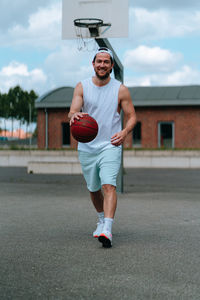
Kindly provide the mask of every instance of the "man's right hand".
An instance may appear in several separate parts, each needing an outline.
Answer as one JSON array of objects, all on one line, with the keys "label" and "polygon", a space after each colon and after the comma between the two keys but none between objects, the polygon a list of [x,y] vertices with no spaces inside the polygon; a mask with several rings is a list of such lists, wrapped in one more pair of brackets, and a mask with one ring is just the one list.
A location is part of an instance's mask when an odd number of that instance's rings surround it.
[{"label": "man's right hand", "polygon": [[75,113],[74,113],[70,119],[70,126],[73,124],[75,119],[79,120],[81,118],[85,115],[89,115],[87,113],[77,112]]}]

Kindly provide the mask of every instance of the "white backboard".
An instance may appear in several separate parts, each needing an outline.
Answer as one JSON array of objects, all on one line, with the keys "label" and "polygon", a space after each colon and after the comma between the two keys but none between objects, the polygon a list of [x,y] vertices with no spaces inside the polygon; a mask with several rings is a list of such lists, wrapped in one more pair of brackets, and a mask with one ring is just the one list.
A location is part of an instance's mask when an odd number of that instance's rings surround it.
[{"label": "white backboard", "polygon": [[[105,31],[106,27],[100,27],[100,33],[99,38],[103,38],[128,37],[128,4],[129,0],[62,0],[62,39],[73,39],[77,38],[74,23],[74,19],[85,18],[93,18],[102,19],[104,23],[111,23],[111,26]],[[83,29],[83,33],[87,38],[86,33],[87,29]]]}]

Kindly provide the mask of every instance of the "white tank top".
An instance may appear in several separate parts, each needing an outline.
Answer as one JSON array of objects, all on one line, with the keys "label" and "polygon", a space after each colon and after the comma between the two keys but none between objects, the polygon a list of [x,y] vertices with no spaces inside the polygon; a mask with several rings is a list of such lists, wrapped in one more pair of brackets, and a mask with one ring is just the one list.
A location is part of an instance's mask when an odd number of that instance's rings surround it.
[{"label": "white tank top", "polygon": [[88,143],[78,143],[78,150],[84,151],[90,153],[99,152],[104,149],[109,148],[116,147],[111,144],[111,137],[117,132],[121,131],[121,120],[120,115],[117,110],[118,108],[118,99],[119,89],[121,84],[118,80],[111,78],[108,84],[100,87],[95,85],[91,78],[86,79],[81,82],[83,89],[83,99],[84,103],[81,111],[87,113],[97,121],[99,130],[98,129],[98,134],[94,140]]}]

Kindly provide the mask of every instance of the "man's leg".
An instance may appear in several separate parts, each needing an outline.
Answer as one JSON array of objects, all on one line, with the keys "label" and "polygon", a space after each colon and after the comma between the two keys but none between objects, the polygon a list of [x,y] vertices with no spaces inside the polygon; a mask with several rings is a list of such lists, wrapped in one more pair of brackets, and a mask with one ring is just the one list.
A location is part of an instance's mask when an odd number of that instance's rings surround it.
[{"label": "man's leg", "polygon": [[94,192],[90,192],[90,196],[94,206],[97,212],[99,213],[103,212],[104,208],[103,209],[104,198],[101,190]]},{"label": "man's leg", "polygon": [[103,245],[103,247],[108,247],[108,248],[112,246],[112,226],[114,218],[117,205],[116,181],[117,174],[118,174],[121,162],[121,148],[114,147],[116,148],[105,149],[105,151],[102,151],[101,154],[99,166],[100,166],[100,171],[99,175],[101,179],[102,188],[104,197],[104,225],[103,230],[98,239]]},{"label": "man's leg", "polygon": [[99,190],[95,192],[90,192],[91,199],[96,210],[99,218],[99,222],[97,224],[97,229],[93,232],[93,236],[97,238],[98,237],[100,242],[102,242],[104,247],[111,247],[112,245],[112,225],[117,205],[117,198],[116,187],[110,184],[105,184],[102,186],[103,192]]},{"label": "man's leg", "polygon": [[90,192],[91,199],[95,208],[98,213],[100,213],[104,211],[104,214],[105,218],[114,218],[115,213],[117,205],[117,198],[116,187],[112,185],[108,184],[104,184],[102,187],[103,189],[104,197],[101,190],[94,192]]},{"label": "man's leg", "polygon": [[90,192],[90,196],[94,206],[97,212],[98,220],[97,227],[95,231],[93,232],[93,236],[94,238],[98,238],[101,233],[103,229],[104,223],[104,215],[103,206],[104,198],[102,193],[101,190],[99,190],[95,192]]},{"label": "man's leg", "polygon": [[116,187],[110,184],[105,184],[101,187],[103,188],[104,198],[104,224],[103,229],[98,239],[103,244],[103,248],[104,247],[110,248],[112,245],[112,228],[113,220],[114,218],[117,205],[117,200]]},{"label": "man's leg", "polygon": [[113,219],[114,217],[117,205],[117,198],[116,187],[112,185],[108,184],[105,184],[101,187],[103,188],[104,198],[104,214],[105,218],[111,218]]}]

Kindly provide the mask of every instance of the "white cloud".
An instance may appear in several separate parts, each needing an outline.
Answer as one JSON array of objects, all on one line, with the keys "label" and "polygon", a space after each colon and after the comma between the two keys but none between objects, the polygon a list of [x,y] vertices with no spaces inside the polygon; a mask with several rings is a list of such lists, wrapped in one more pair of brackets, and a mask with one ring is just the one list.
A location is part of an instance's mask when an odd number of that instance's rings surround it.
[{"label": "white cloud", "polygon": [[142,45],[137,48],[133,50],[129,50],[125,52],[124,57],[124,63],[125,67],[130,68],[135,71],[139,71],[152,72],[158,71],[167,72],[173,69],[182,57],[181,54],[177,53],[173,53],[166,49],[162,49],[159,47],[152,47],[152,48]]},{"label": "white cloud", "polygon": [[192,69],[190,66],[184,65],[181,69],[169,74],[165,77],[164,76],[164,81],[166,85],[174,85],[174,83],[178,85],[191,84],[200,84],[200,71]]},{"label": "white cloud", "polygon": [[[62,9],[61,0],[40,0],[34,1],[34,5],[24,0],[17,0],[11,3],[11,0],[2,0],[0,6],[0,37],[2,46],[13,46],[50,47],[55,47],[61,44],[61,25]],[[136,3],[131,6],[129,10],[130,22],[130,37],[134,38],[134,42],[141,42],[168,37],[180,37],[193,34],[200,35],[200,8],[195,10],[193,5],[193,10],[184,10],[184,7],[181,3],[181,9],[177,10],[170,10],[165,7],[163,0],[161,5],[159,5],[159,1],[154,0],[151,6],[149,2],[143,1],[143,7],[149,7],[147,8],[142,8]],[[9,4],[10,1],[9,14],[7,9]],[[171,1],[171,4],[179,2],[176,1]],[[193,0],[194,4],[198,1]],[[153,6],[155,10],[151,10]]]},{"label": "white cloud", "polygon": [[183,10],[187,9],[191,10],[200,8],[200,4],[199,0],[189,0],[191,1],[186,0],[182,0],[180,6],[180,0],[167,0],[169,1],[163,0],[150,0],[152,1],[146,0],[130,0],[129,2],[131,6],[138,7],[148,8],[149,10],[163,8],[170,9],[174,9]]},{"label": "white cloud", "polygon": [[[36,67],[28,67],[28,60],[33,65],[35,60],[30,57],[30,61],[26,56],[26,63],[12,62],[6,65],[4,64],[0,72],[0,87],[5,90],[17,84],[21,84],[25,89],[32,88],[41,93],[58,86],[65,85],[75,86],[77,82],[93,74],[93,69],[91,64],[92,58],[92,54],[87,52],[78,52],[76,43],[71,41],[66,42],[61,40],[61,13],[62,9],[61,4],[62,0],[35,0],[34,4],[27,5],[27,0],[15,0],[11,6],[11,0],[2,0],[0,4],[0,16],[3,18],[4,22],[0,29],[0,37],[2,46],[12,47],[13,53],[17,45],[22,51],[22,55],[31,49],[32,51],[36,50],[40,63],[44,57],[44,64]],[[193,34],[200,35],[200,10],[184,10],[185,0],[180,10],[169,10],[168,8],[179,3],[176,0],[165,5],[164,1],[154,0],[150,2],[143,0],[139,2],[134,2],[130,9],[130,26],[131,30],[130,39],[119,39],[118,42],[112,41],[113,45],[117,45],[116,49],[123,59],[125,67],[131,71],[136,72],[143,72],[143,76],[127,78],[127,83],[135,83],[138,85],[148,85],[171,84],[177,83],[186,84],[193,80],[197,82],[199,74],[198,70],[194,70],[185,63],[186,66],[180,67],[180,63],[184,59],[180,53],[171,51],[158,46],[156,47],[147,47],[153,40],[159,46],[159,39],[189,36]],[[6,8],[10,5],[11,19]],[[198,1],[192,0],[194,5]],[[8,15],[8,22],[4,16]],[[3,21],[0,18],[0,26]],[[125,55],[122,54],[126,51]]]},{"label": "white cloud", "polygon": [[1,0],[0,3],[0,30],[6,30],[9,28],[13,27],[13,25],[18,24],[25,26],[29,23],[28,22],[29,15],[33,14],[37,11],[38,7],[44,7],[54,2],[60,0],[36,0],[32,1],[22,0],[14,0],[16,1],[10,0]]},{"label": "white cloud", "polygon": [[10,87],[15,87],[13,86],[19,85],[23,88],[27,90],[29,90],[33,89],[37,92],[40,92],[47,80],[47,78],[43,71],[40,69],[36,69],[30,70],[29,71],[27,65],[14,61],[7,66],[4,66],[0,71],[0,80],[1,92],[6,92],[8,91]]},{"label": "white cloud", "polygon": [[187,85],[200,84],[200,71],[195,69],[193,69],[189,66],[185,65],[178,70],[167,74],[159,73],[153,73],[149,75],[137,77],[128,77],[128,75],[125,79],[125,84],[128,86],[168,86],[183,85]]},{"label": "white cloud", "polygon": [[151,80],[150,76],[138,77],[130,76],[132,77],[126,77],[125,75],[125,79],[124,82],[127,87],[131,87],[144,86],[151,86],[152,84],[151,85]]},{"label": "white cloud", "polygon": [[192,34],[200,35],[200,10],[194,11],[172,11],[161,9],[152,11],[141,8],[130,8],[130,34],[132,38],[138,42],[144,41],[146,42],[152,40],[174,37],[179,37],[188,36]]},{"label": "white cloud", "polygon": [[79,81],[92,75],[93,74],[92,61],[92,53],[78,51],[76,44],[68,42],[58,50],[50,54],[45,61],[45,66],[44,64],[45,71],[48,75],[49,79],[48,80],[52,86],[63,85],[75,86]]},{"label": "white cloud", "polygon": [[0,71],[0,75],[7,77],[10,77],[15,75],[22,76],[28,76],[28,73],[27,66],[23,64],[20,64],[16,62],[13,62],[7,66],[3,67],[1,73]]},{"label": "white cloud", "polygon": [[19,84],[19,85],[28,90],[33,89],[40,95],[54,88],[61,86],[70,86],[74,87],[80,80],[84,79],[93,75],[92,59],[93,55],[92,53],[78,51],[76,46],[72,43],[68,42],[57,50],[57,51],[50,53],[46,59],[42,68],[35,68],[30,70],[26,64],[13,61],[7,65],[2,67],[0,71],[0,82],[1,92],[7,92],[10,87],[13,87]]},{"label": "white cloud", "polygon": [[23,46],[34,48],[42,47],[53,48],[57,46],[61,41],[61,2],[56,2],[44,8],[38,8],[38,10],[29,16],[27,24],[23,24],[17,23],[13,24],[13,26],[9,28],[7,32],[1,33],[0,37],[1,39],[1,45],[6,46]]}]

